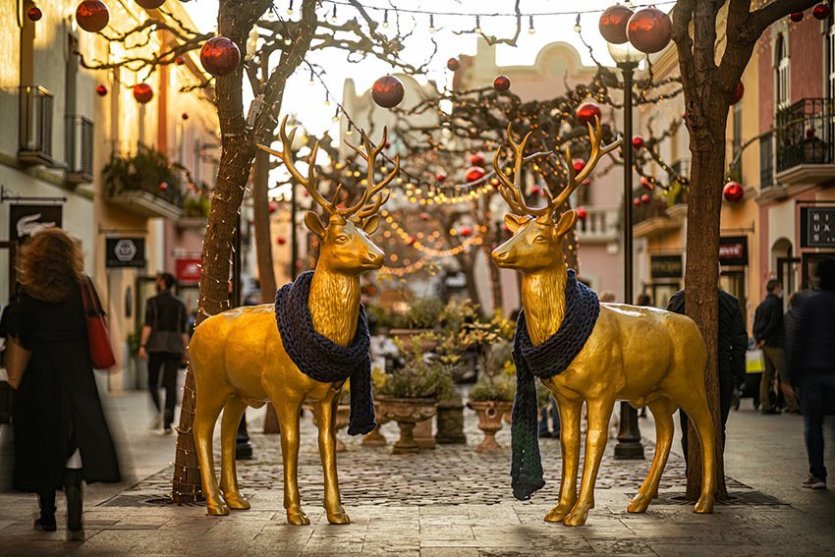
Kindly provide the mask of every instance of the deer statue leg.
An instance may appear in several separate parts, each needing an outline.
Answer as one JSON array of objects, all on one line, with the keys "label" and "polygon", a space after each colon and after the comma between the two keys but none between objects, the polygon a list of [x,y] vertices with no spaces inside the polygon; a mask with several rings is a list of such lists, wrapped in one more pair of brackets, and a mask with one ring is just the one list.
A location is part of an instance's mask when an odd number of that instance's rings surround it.
[{"label": "deer statue leg", "polygon": [[579,496],[575,504],[563,521],[567,526],[580,526],[585,524],[588,512],[594,505],[594,488],[600,464],[608,439],[608,424],[613,408],[614,400],[607,397],[587,401],[588,411],[588,428],[586,436],[586,445],[583,474]]},{"label": "deer statue leg", "polygon": [[220,492],[214,471],[212,439],[217,418],[230,393],[220,390],[212,389],[213,385],[206,384],[198,380],[196,396],[196,406],[193,430],[200,468],[203,491],[206,502],[208,515],[224,516],[229,514],[230,509]]},{"label": "deer statue leg", "polygon": [[649,471],[637,494],[628,506],[627,511],[631,513],[645,512],[652,499],[657,496],[658,485],[666,464],[672,444],[674,430],[673,415],[677,407],[669,398],[663,397],[648,404],[656,424],[656,445],[654,457]]},{"label": "deer statue leg", "polygon": [[230,509],[241,510],[249,509],[250,505],[246,498],[241,494],[237,481],[235,456],[237,431],[243,414],[247,405],[237,396],[232,396],[224,407],[221,425],[221,447],[222,451],[221,466],[221,478],[220,487],[224,498]]},{"label": "deer statue leg", "polygon": [[298,459],[300,438],[299,433],[299,418],[303,397],[291,398],[287,392],[271,397],[277,413],[281,430],[281,438],[282,456],[284,471],[284,504],[287,514],[288,523],[292,525],[309,525],[310,521],[306,514],[302,511],[298,483]]},{"label": "deer statue leg", "polygon": [[691,393],[680,401],[681,408],[685,411],[694,427],[698,436],[702,453],[702,478],[701,491],[699,499],[694,507],[694,513],[713,513],[715,490],[715,445],[713,421],[702,390],[701,396],[695,396]]},{"label": "deer statue leg", "polygon": [[321,460],[324,473],[324,505],[329,523],[334,524],[350,524],[350,519],[342,506],[339,488],[336,461],[336,433],[335,422],[336,406],[338,402],[338,394],[317,404],[314,409],[318,425],[318,442]]},{"label": "deer statue leg", "polygon": [[582,400],[570,400],[558,394],[556,396],[561,423],[560,438],[562,457],[562,470],[560,492],[558,504],[546,514],[545,521],[552,522],[561,522],[570,511],[576,500],[576,486],[579,463],[580,439],[580,418],[582,406]]}]

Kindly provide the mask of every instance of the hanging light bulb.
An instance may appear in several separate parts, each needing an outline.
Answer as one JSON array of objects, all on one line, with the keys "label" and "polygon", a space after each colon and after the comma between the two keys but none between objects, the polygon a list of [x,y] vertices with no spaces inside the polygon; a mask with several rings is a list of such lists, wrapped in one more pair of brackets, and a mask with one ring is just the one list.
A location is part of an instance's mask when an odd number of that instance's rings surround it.
[{"label": "hanging light bulb", "polygon": [[329,19],[329,22],[333,24],[337,24],[338,23],[337,14],[337,6],[338,5],[334,4],[332,13]]},{"label": "hanging light bulb", "polygon": [[339,120],[339,116],[340,112],[339,107],[337,107],[333,117],[332,116],[332,121],[334,122],[338,122]]},{"label": "hanging light bulb", "polygon": [[578,34],[582,31],[582,28],[580,22],[580,13],[578,13],[575,20],[575,24],[573,28],[574,32]]},{"label": "hanging light bulb", "polygon": [[314,76],[315,76],[313,69],[311,67],[310,72],[310,77],[308,83],[309,86],[314,86],[315,84]]},{"label": "hanging light bulb", "polygon": [[528,33],[531,35],[535,34],[536,31],[535,31],[533,15],[529,15],[529,26]]},{"label": "hanging light bulb", "polygon": [[326,92],[326,96],[324,104],[329,107],[330,105],[331,107],[331,101],[329,96],[329,92]]},{"label": "hanging light bulb", "polygon": [[293,0],[290,0],[287,11],[287,14],[292,16],[294,13],[293,4]]},{"label": "hanging light bulb", "polygon": [[481,34],[482,32],[482,30],[480,26],[480,17],[478,16],[476,16],[475,21],[475,32]]},{"label": "hanging light bulb", "polygon": [[433,34],[437,32],[437,29],[435,28],[434,21],[434,14],[430,14],[429,19],[429,32]]},{"label": "hanging light bulb", "polygon": [[388,18],[388,10],[384,10],[384,19],[382,24],[382,28],[384,29],[388,29],[389,25]]},{"label": "hanging light bulb", "polygon": [[283,41],[284,45],[289,46],[293,43],[292,39],[288,36],[289,37],[285,37]]}]

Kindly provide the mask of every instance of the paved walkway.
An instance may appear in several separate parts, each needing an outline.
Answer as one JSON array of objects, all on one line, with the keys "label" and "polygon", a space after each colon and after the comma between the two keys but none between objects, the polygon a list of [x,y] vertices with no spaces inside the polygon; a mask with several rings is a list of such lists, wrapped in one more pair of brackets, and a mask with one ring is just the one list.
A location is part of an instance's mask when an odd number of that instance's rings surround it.
[{"label": "paved walkway", "polygon": [[[684,489],[683,460],[677,443],[661,484],[660,497],[644,515],[629,515],[624,509],[648,469],[649,461],[627,462],[612,460],[612,441],[602,466],[594,508],[585,527],[573,529],[541,520],[556,498],[560,466],[558,441],[541,440],[547,485],[529,502],[514,501],[509,490],[509,451],[486,456],[475,453],[472,446],[479,438],[474,415],[467,411],[470,446],[442,446],[418,455],[394,456],[385,448],[367,448],[344,436],[349,450],[338,457],[344,504],[354,524],[347,526],[329,526],[321,508],[321,472],[309,415],[305,420],[299,473],[303,502],[313,524],[308,527],[288,527],[282,505],[280,449],[277,436],[252,435],[257,458],[239,465],[242,486],[252,502],[252,509],[220,518],[206,516],[204,507],[161,504],[170,481],[175,439],[147,430],[150,418],[145,393],[130,393],[106,399],[113,430],[119,440],[127,480],[119,485],[88,485],[85,501],[85,543],[64,542],[66,532],[44,533],[30,529],[38,507],[33,495],[0,492],[0,555],[279,555],[328,555],[347,554],[419,556],[636,555],[734,555],[835,555],[835,491],[812,492],[799,488],[807,467],[802,440],[802,419],[796,415],[762,416],[752,411],[749,400],[730,417],[726,467],[729,488],[735,500],[729,505],[718,505],[713,515],[696,515],[679,498]],[[651,420],[640,420],[650,458],[654,433]],[[827,466],[835,471],[835,435],[827,434]],[[259,431],[263,412],[250,412],[251,431]],[[391,441],[396,437],[395,426],[388,424],[384,430]],[[500,443],[510,444],[507,428],[499,434]],[[0,462],[0,483],[9,470]],[[59,526],[65,524],[64,512],[58,512]]]}]

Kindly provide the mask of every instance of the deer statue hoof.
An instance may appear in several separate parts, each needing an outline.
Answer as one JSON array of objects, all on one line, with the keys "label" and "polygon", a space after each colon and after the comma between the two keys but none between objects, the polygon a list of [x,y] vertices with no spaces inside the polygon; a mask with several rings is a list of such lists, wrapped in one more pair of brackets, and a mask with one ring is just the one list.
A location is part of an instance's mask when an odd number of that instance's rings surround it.
[{"label": "deer statue hoof", "polygon": [[350,519],[344,509],[340,506],[335,512],[327,511],[327,517],[329,524],[340,525],[350,524]]},{"label": "deer statue hoof", "polygon": [[227,504],[230,509],[235,510],[247,510],[251,508],[249,501],[240,493],[232,492],[224,495]]},{"label": "deer statue hoof", "polygon": [[308,517],[300,508],[296,507],[297,508],[291,508],[287,510],[287,518],[288,524],[298,526],[304,526],[310,524],[310,520]]},{"label": "deer statue hoof", "polygon": [[230,514],[230,508],[222,497],[218,497],[219,501],[216,503],[211,502],[207,500],[207,514],[213,516],[225,516]]},{"label": "deer statue hoof", "polygon": [[701,496],[694,507],[694,513],[705,514],[712,513],[714,504],[713,497],[709,496]]},{"label": "deer statue hoof", "polygon": [[559,503],[549,511],[546,515],[544,519],[546,522],[557,523],[562,522],[566,515],[570,512],[572,504],[567,504]]},{"label": "deer statue hoof", "polygon": [[627,512],[632,513],[642,513],[646,511],[650,502],[651,498],[647,495],[637,494],[631,501],[627,508]]},{"label": "deer statue hoof", "polygon": [[575,505],[575,507],[567,514],[563,520],[563,524],[574,527],[575,526],[581,526],[585,525],[588,513],[588,507],[581,505]]}]

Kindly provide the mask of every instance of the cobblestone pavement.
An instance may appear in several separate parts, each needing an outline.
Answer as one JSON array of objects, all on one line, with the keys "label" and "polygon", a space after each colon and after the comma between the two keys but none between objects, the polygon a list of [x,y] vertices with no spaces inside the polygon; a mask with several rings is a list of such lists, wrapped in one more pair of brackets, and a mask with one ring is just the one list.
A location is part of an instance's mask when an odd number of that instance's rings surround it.
[{"label": "cobblestone pavement", "polygon": [[[835,498],[832,491],[810,492],[798,487],[806,468],[798,416],[759,416],[745,409],[731,416],[727,464],[728,486],[735,499],[730,504],[718,505],[714,515],[696,515],[679,498],[684,487],[683,458],[673,452],[662,481],[660,497],[644,515],[629,515],[624,509],[646,473],[650,461],[625,462],[612,460],[612,441],[604,459],[596,492],[596,504],[585,527],[573,528],[545,523],[542,518],[556,500],[560,465],[558,441],[541,440],[547,486],[529,502],[514,501],[509,488],[509,449],[489,456],[476,453],[472,446],[479,438],[474,415],[467,410],[469,446],[444,446],[415,455],[394,456],[385,448],[368,448],[346,438],[348,451],[339,455],[339,472],[344,504],[353,522],[350,526],[329,526],[321,508],[321,471],[312,424],[305,418],[300,466],[301,497],[312,523],[309,527],[288,527],[282,505],[280,449],[277,436],[253,435],[256,460],[239,463],[240,481],[253,509],[223,517],[207,517],[203,507],[159,504],[169,487],[174,440],[134,430],[127,438],[131,462],[140,462],[146,477],[133,484],[87,487],[84,518],[87,540],[82,544],[65,542],[65,515],[59,511],[59,530],[55,534],[31,531],[36,505],[31,495],[0,493],[0,554],[5,555],[334,555],[350,554],[422,556],[647,555],[662,556],[835,555]],[[142,406],[126,396],[122,422],[146,424]],[[652,422],[641,419],[642,432],[647,439],[647,457],[652,457]],[[827,463],[832,469],[835,438],[828,437]],[[396,436],[396,427],[388,424],[384,431],[391,442]],[[501,444],[510,445],[507,427],[498,435]],[[259,431],[258,414],[250,416],[252,431]]]}]

